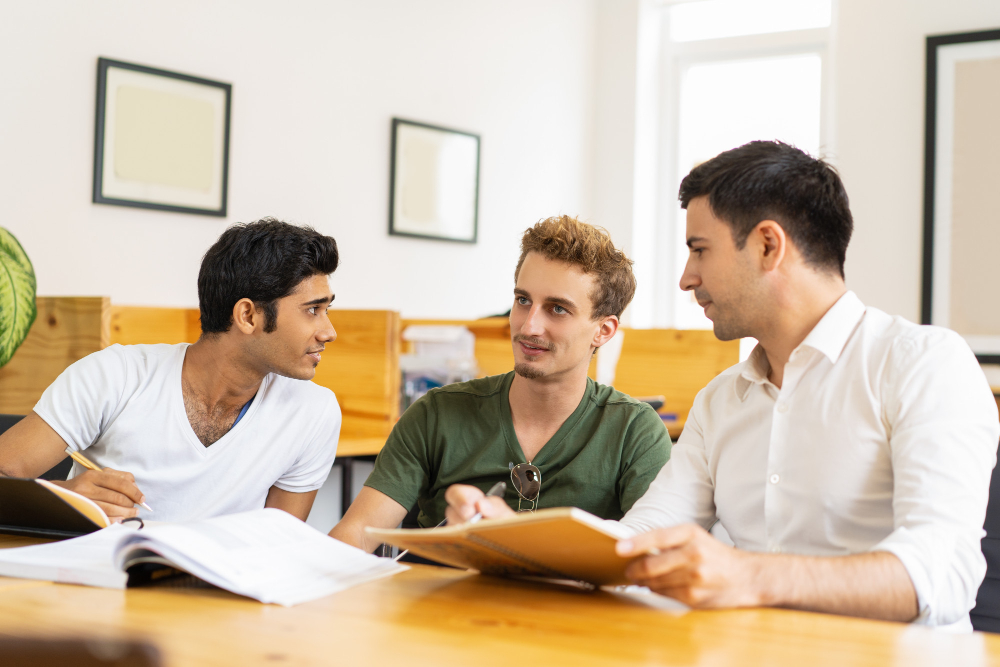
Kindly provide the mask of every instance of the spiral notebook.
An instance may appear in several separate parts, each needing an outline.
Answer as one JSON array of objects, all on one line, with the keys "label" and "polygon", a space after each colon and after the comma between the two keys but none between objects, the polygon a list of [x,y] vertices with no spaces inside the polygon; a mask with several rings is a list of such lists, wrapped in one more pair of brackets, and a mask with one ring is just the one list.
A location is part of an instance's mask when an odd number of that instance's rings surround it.
[{"label": "spiral notebook", "polygon": [[632,534],[616,523],[603,520],[579,508],[550,508],[506,518],[481,521],[477,523],[416,530],[366,528],[366,532],[377,539],[425,558],[457,567],[477,570],[481,573],[502,576],[533,577],[584,582],[596,586],[628,584],[624,569],[631,560],[616,555],[615,542]]}]

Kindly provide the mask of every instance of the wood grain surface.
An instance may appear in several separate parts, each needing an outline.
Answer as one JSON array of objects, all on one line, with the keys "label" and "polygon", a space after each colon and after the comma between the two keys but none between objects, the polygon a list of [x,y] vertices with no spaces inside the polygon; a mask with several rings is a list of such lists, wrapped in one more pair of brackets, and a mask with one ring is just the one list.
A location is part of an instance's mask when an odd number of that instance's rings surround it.
[{"label": "wood grain surface", "polygon": [[37,317],[25,340],[8,363],[0,369],[0,413],[24,415],[31,411],[43,392],[67,366],[84,357],[107,346],[110,339],[110,306],[108,297],[37,297]]},{"label": "wood grain surface", "polygon": [[327,345],[313,381],[334,391],[338,399],[343,417],[341,438],[380,438],[384,441],[398,418],[400,377],[399,360],[401,338],[399,314],[393,311],[379,310],[330,310],[330,317],[337,332],[337,341]]},{"label": "wood grain surface", "polygon": [[199,309],[163,308],[111,305],[111,323],[110,342],[124,345],[137,344],[175,344],[184,342],[193,343],[197,341],[201,334]]},{"label": "wood grain surface", "polygon": [[147,639],[161,648],[168,666],[209,665],[461,665],[518,667],[648,665],[718,665],[811,667],[961,665],[971,667],[1000,663],[1000,636],[979,634],[951,635],[920,627],[801,612],[764,609],[680,612],[657,596],[585,591],[546,583],[498,579],[456,570],[417,565],[398,575],[291,608],[265,605],[215,589],[131,589],[123,591],[0,578],[0,635],[54,637],[72,636]]}]

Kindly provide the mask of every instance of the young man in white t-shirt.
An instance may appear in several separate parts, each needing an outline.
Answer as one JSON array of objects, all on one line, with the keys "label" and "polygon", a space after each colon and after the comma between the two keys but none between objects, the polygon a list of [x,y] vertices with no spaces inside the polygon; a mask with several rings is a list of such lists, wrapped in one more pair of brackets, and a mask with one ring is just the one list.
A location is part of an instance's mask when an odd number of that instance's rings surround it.
[{"label": "young man in white t-shirt", "polygon": [[[136,516],[166,520],[190,520],[266,507],[277,507],[305,520],[335,457],[341,422],[340,410],[333,392],[310,382],[325,346],[337,337],[326,312],[334,298],[327,280],[340,261],[334,238],[268,218],[229,228],[205,254],[198,279],[202,335],[195,344],[113,346],[82,359],[66,369],[45,392],[32,413],[0,437],[0,476],[34,478],[64,459],[67,448],[83,453],[104,470],[90,471],[75,463],[66,482],[55,482],[94,500],[115,520]],[[156,510],[152,513],[135,505],[144,501]]]}]

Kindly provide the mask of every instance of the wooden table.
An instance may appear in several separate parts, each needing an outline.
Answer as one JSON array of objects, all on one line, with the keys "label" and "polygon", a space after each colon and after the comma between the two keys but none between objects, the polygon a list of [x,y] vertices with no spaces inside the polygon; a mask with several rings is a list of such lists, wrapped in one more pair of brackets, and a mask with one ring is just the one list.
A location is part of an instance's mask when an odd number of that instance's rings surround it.
[{"label": "wooden table", "polygon": [[[449,569],[413,565],[409,571],[292,608],[265,605],[213,589],[134,589],[119,591],[0,577],[0,635],[44,637],[70,636],[145,639],[159,646],[167,666],[212,665],[461,665],[514,667],[648,665],[902,666],[1000,664],[1000,635],[950,635],[915,626],[782,610],[749,610],[685,613],[657,608],[660,598],[601,592],[592,593],[546,584],[497,579]],[[23,542],[0,536],[0,546]]]}]

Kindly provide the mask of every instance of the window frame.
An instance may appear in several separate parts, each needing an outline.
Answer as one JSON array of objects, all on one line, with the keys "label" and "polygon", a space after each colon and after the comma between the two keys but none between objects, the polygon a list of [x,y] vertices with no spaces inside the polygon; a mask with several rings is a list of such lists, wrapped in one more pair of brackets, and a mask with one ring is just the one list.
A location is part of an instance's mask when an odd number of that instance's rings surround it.
[{"label": "window frame", "polygon": [[701,64],[797,55],[818,55],[821,63],[820,140],[820,155],[827,158],[834,154],[833,37],[835,27],[836,5],[834,1],[830,27],[815,28],[680,42],[670,41],[669,6],[663,6],[660,31],[662,37],[659,67],[659,123],[658,188],[659,196],[654,237],[645,240],[655,245],[656,266],[652,269],[656,286],[653,296],[653,311],[641,318],[655,327],[678,328],[678,300],[685,297],[676,284],[681,268],[682,249],[676,246],[677,228],[684,220],[676,199],[677,188],[683,175],[678,173],[680,90],[683,75],[690,67]]}]

